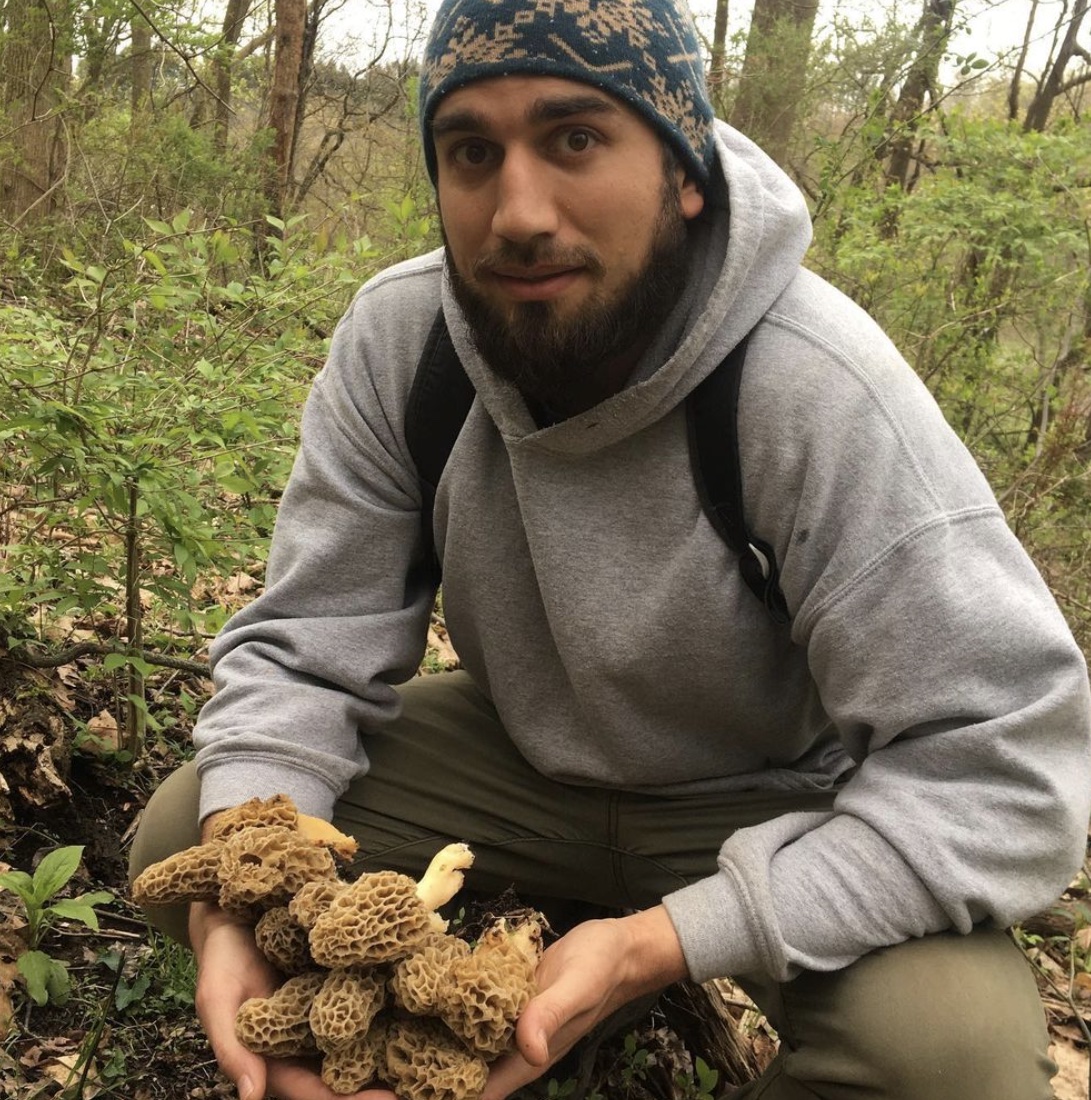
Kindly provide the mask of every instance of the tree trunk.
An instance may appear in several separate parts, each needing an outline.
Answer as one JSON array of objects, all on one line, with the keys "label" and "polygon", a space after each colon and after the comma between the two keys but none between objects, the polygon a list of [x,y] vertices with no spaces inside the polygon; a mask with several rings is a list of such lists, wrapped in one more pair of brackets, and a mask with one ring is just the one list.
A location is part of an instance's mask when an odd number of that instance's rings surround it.
[{"label": "tree trunk", "polygon": [[131,41],[130,68],[131,78],[131,117],[134,125],[150,105],[153,67],[152,48],[152,28],[142,14],[134,9],[130,25]]},{"label": "tree trunk", "polygon": [[726,81],[725,65],[728,18],[728,0],[716,0],[714,23],[708,84],[711,97],[719,113],[723,108],[722,104],[724,85]]},{"label": "tree trunk", "polygon": [[270,96],[269,124],[273,132],[273,140],[270,149],[270,164],[267,193],[272,215],[280,218],[284,213],[290,182],[299,102],[302,89],[306,0],[275,0],[275,54],[273,80]]},{"label": "tree trunk", "polygon": [[232,72],[235,52],[251,5],[251,0],[228,0],[223,26],[222,38],[212,60],[213,86],[216,96],[214,132],[215,149],[222,153],[226,152],[230,125],[233,78]]},{"label": "tree trunk", "polygon": [[1070,88],[1078,86],[1089,79],[1086,75],[1066,84],[1065,71],[1072,59],[1077,56],[1087,61],[1090,55],[1077,43],[1077,36],[1087,12],[1088,0],[1076,0],[1073,8],[1055,60],[1028,108],[1023,127],[1025,132],[1044,130],[1056,100]]},{"label": "tree trunk", "polygon": [[57,191],[65,173],[67,153],[59,111],[63,94],[71,73],[67,29],[56,22],[56,15],[64,11],[60,4],[51,9],[45,0],[8,0],[0,34],[0,113],[13,150],[0,161],[0,214],[14,224],[42,217],[54,208]]},{"label": "tree trunk", "polygon": [[908,190],[913,159],[912,151],[927,98],[935,92],[939,64],[945,53],[956,5],[955,0],[925,0],[925,7],[917,27],[918,49],[907,75],[891,118],[892,135],[888,145],[890,158],[886,174],[887,182]]},{"label": "tree trunk", "polygon": [[755,0],[738,93],[730,118],[731,124],[762,146],[771,157],[782,165],[786,163],[789,145],[806,81],[807,67],[818,0]]}]

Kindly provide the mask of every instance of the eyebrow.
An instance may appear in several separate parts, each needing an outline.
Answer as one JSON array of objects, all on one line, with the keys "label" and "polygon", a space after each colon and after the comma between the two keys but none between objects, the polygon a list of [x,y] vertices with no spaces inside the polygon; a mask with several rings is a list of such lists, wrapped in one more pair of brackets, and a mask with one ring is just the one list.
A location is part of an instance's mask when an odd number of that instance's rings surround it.
[{"label": "eyebrow", "polygon": [[[595,94],[578,94],[573,96],[541,98],[535,101],[527,112],[527,121],[533,124],[561,120],[575,115],[619,113],[620,108],[609,99]],[[469,109],[455,111],[433,120],[431,129],[433,138],[456,132],[487,133],[490,128],[489,120],[482,113]]]}]

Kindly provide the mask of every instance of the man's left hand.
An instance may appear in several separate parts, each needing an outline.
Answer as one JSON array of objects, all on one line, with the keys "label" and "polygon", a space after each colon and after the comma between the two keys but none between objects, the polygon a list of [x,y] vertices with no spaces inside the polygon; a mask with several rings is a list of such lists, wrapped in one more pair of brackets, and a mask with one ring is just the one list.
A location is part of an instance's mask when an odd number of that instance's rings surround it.
[{"label": "man's left hand", "polygon": [[500,1058],[493,1066],[481,1100],[501,1100],[540,1076],[601,1021],[630,1000],[659,990],[688,976],[685,962],[675,929],[664,907],[658,907],[618,919],[596,920],[580,924],[545,950],[537,972],[538,992],[521,1015],[516,1028],[517,1051]]}]

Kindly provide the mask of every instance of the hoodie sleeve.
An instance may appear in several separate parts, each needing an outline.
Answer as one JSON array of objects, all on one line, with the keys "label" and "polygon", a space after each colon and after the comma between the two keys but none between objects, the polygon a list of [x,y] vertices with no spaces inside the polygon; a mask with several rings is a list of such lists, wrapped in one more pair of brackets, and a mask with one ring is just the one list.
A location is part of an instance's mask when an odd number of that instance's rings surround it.
[{"label": "hoodie sleeve", "polygon": [[803,301],[778,307],[762,355],[746,365],[765,376],[743,392],[750,441],[744,440],[744,483],[764,474],[754,507],[754,529],[774,531],[797,644],[803,645],[822,703],[857,767],[828,814],[795,814],[735,833],[721,848],[718,873],[666,898],[695,979],[760,971],[784,981],[802,969],[837,970],[871,950],[944,929],[968,932],[977,923],[1007,926],[1047,906],[1065,888],[1084,857],[1091,800],[1091,704],[1085,661],[1039,573],[1009,528],[982,475],[921,384],[869,319],[816,280]]},{"label": "hoodie sleeve", "polygon": [[423,655],[434,589],[418,566],[422,558],[419,484],[413,463],[406,453],[401,425],[413,350],[390,328],[395,311],[383,309],[384,286],[398,277],[364,287],[336,330],[327,362],[312,388],[303,414],[300,446],[278,515],[263,594],[232,618],[210,651],[217,692],[203,709],[194,732],[202,794],[201,816],[257,795],[288,792],[305,812],[328,817],[336,799],[367,764],[358,735],[359,728],[394,717],[398,706],[393,685],[411,678]]}]

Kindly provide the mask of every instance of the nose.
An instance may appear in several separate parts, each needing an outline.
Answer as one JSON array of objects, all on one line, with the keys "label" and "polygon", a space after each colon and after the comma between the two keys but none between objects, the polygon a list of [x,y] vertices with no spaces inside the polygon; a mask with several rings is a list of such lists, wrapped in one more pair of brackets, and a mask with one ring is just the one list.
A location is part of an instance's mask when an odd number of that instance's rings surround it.
[{"label": "nose", "polygon": [[509,149],[505,153],[503,161],[497,174],[496,198],[491,230],[498,236],[517,243],[524,243],[537,237],[556,234],[559,225],[558,210],[547,168],[529,150]]}]

